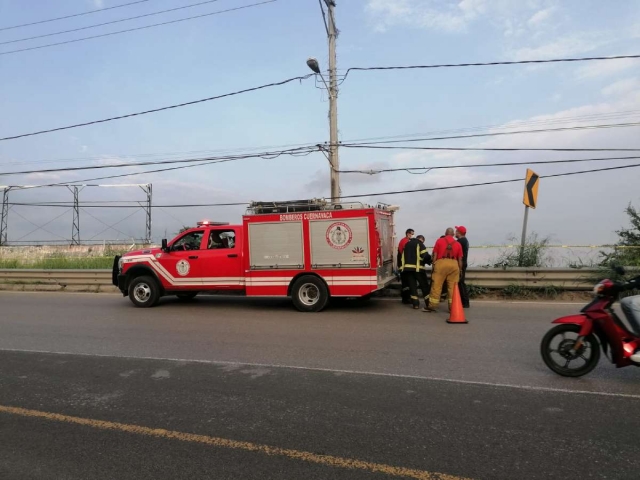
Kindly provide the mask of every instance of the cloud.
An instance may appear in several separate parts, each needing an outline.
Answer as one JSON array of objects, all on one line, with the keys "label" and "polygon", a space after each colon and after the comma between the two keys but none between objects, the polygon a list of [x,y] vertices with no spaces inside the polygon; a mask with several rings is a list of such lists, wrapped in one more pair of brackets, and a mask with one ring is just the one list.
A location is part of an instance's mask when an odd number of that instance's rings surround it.
[{"label": "cloud", "polygon": [[[340,176],[340,181],[342,189],[364,185],[373,185],[381,182],[383,174],[342,173]],[[305,192],[321,196],[329,194],[330,185],[329,178],[329,170],[317,170],[310,181],[305,184]],[[360,170],[365,171],[385,169],[390,168],[389,164],[385,162],[378,162],[374,163],[347,167],[343,164],[340,170]]]},{"label": "cloud", "polygon": [[104,0],[93,0],[93,4],[96,9],[100,9],[104,8],[104,4],[105,6]]},{"label": "cloud", "polygon": [[555,0],[532,1],[515,2],[511,0],[463,0],[455,2],[444,0],[368,0],[365,9],[377,30],[382,32],[393,26],[406,26],[450,33],[458,33],[466,31],[472,24],[484,21],[483,25],[504,30],[505,36],[519,36],[525,33],[533,35],[547,27],[548,22],[559,9]]},{"label": "cloud", "polygon": [[[616,240],[614,231],[627,223],[623,210],[629,201],[640,207],[640,196],[636,185],[640,168],[553,178],[543,178],[540,185],[539,206],[529,217],[529,229],[544,237],[550,235],[556,243],[577,245],[609,243]],[[510,236],[519,234],[523,211],[522,200],[524,180],[513,183],[362,198],[367,203],[383,202],[400,206],[396,221],[398,232],[410,227],[425,235],[431,244],[447,227],[462,224],[467,227],[473,245],[500,245]],[[459,152],[405,151],[397,154],[392,150],[379,163],[394,167],[486,163],[519,162],[523,165],[508,167],[464,168],[445,170],[433,170],[424,175],[410,175],[405,172],[378,175],[378,184],[349,184],[343,174],[343,193],[347,195],[451,186],[507,179],[522,179],[528,166],[541,175],[569,172],[640,163],[637,159],[550,165],[533,165],[526,162],[545,160],[616,156],[628,156],[624,154],[540,152]],[[554,132],[496,137],[481,139],[461,145],[506,148],[529,147],[582,147],[586,148],[607,147],[633,148],[637,146],[637,127],[594,130]],[[520,124],[519,129],[602,123],[616,123],[606,120],[622,111],[640,110],[640,94],[634,93],[623,98],[609,97],[608,101],[584,105],[505,123],[502,127],[511,127]],[[473,264],[483,264],[497,255],[497,251],[472,250]],[[328,192],[328,175],[322,171],[318,184]],[[567,250],[555,254],[559,262]],[[368,176],[362,175],[364,183],[370,181]],[[521,122],[530,122],[529,127],[523,127]]]},{"label": "cloud", "polygon": [[515,60],[546,59],[556,58],[585,53],[593,51],[617,40],[616,36],[607,32],[593,32],[589,33],[577,33],[554,39],[555,40],[534,46],[521,47],[515,50],[511,55]]},{"label": "cloud", "polygon": [[602,89],[602,94],[606,96],[620,96],[636,91],[640,91],[640,80],[637,78],[628,78],[616,82]]},{"label": "cloud", "polygon": [[613,76],[631,69],[640,67],[640,61],[636,59],[621,59],[617,60],[596,62],[591,62],[584,65],[577,69],[576,74],[577,78],[582,79],[588,79],[600,77]]},{"label": "cloud", "polygon": [[23,176],[23,180],[25,184],[39,184],[43,182],[58,181],[61,179],[61,175],[57,173],[34,173]]},{"label": "cloud", "polygon": [[557,7],[553,6],[538,11],[529,19],[527,23],[532,27],[540,27],[544,23],[557,11]]},{"label": "cloud", "polygon": [[384,31],[389,27],[402,25],[447,32],[459,32],[464,30],[472,21],[486,12],[488,4],[487,0],[463,0],[456,4],[434,0],[369,0],[365,8],[367,12],[374,20],[376,30]]}]

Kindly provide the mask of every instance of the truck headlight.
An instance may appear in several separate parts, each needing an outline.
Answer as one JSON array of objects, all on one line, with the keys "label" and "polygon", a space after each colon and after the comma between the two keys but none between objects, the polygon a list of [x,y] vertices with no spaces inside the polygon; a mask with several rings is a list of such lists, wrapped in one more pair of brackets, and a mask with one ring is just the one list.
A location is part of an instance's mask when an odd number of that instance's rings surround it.
[{"label": "truck headlight", "polygon": [[120,258],[118,262],[118,269],[121,274],[123,268],[124,258]]}]

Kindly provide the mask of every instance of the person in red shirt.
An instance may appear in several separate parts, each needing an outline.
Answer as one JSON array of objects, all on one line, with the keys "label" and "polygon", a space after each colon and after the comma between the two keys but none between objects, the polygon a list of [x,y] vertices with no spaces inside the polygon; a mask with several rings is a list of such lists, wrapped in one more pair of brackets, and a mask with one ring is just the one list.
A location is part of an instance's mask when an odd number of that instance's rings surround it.
[{"label": "person in red shirt", "polygon": [[424,311],[431,312],[435,312],[440,302],[440,297],[444,283],[446,282],[447,286],[449,308],[451,308],[452,298],[452,294],[456,284],[459,280],[462,263],[463,252],[461,246],[454,237],[454,228],[447,228],[444,237],[437,240],[434,246],[432,262],[433,264],[432,281],[428,304]]},{"label": "person in red shirt", "polygon": [[[401,239],[398,245],[397,264],[398,270],[401,270],[402,265],[402,254],[406,245],[412,238],[414,234],[414,229],[407,229],[405,233],[405,237]],[[407,304],[411,303],[410,298],[410,288],[405,276],[401,273],[400,277],[401,281],[401,295],[403,304]]]}]

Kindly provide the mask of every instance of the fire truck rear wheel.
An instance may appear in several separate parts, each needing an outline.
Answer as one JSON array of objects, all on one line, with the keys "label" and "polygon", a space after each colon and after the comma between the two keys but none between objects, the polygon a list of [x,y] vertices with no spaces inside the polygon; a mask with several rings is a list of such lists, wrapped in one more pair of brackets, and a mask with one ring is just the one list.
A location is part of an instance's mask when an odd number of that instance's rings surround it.
[{"label": "fire truck rear wheel", "polygon": [[160,296],[160,289],[155,279],[148,276],[141,276],[133,279],[129,285],[129,298],[136,307],[145,308],[153,307],[158,303]]},{"label": "fire truck rear wheel", "polygon": [[292,297],[294,305],[299,311],[306,312],[319,312],[325,308],[329,300],[329,294],[327,286],[322,280],[317,277],[309,275],[299,278],[294,284],[292,288]]}]

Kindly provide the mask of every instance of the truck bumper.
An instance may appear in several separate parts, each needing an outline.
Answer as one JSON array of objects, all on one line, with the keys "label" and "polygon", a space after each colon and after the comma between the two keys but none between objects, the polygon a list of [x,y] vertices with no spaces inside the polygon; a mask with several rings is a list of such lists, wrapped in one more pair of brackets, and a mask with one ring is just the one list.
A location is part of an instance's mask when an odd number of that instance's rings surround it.
[{"label": "truck bumper", "polygon": [[118,274],[120,275],[117,275],[117,286],[123,294],[125,297],[128,293],[127,294],[126,281],[126,275],[122,274]]}]

